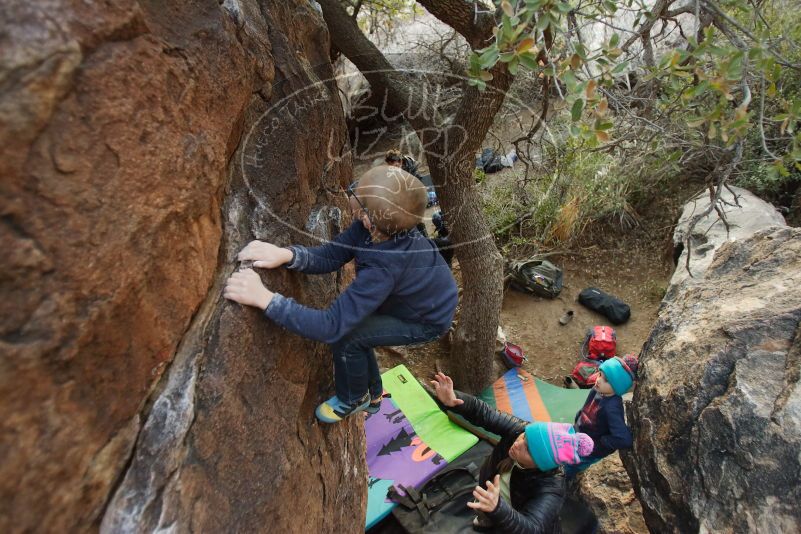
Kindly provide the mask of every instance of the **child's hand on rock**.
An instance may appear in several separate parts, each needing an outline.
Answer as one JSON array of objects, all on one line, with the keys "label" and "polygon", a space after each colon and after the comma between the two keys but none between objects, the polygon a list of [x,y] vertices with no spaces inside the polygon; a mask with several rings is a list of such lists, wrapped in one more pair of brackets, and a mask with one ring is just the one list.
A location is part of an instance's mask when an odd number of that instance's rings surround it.
[{"label": "child's hand on rock", "polygon": [[467,503],[467,506],[475,510],[487,513],[493,512],[497,507],[500,494],[500,475],[496,475],[493,481],[487,481],[487,490],[478,485],[473,492],[476,501]]},{"label": "child's hand on rock", "polygon": [[258,274],[251,269],[245,269],[234,273],[227,279],[223,294],[225,298],[244,305],[253,306],[264,310],[268,306],[274,295],[274,293],[268,290],[263,284]]},{"label": "child's hand on rock", "polygon": [[452,379],[440,371],[433,377],[436,379],[430,382],[434,387],[437,398],[447,407],[453,407],[464,403],[464,401],[457,398],[454,392]]},{"label": "child's hand on rock", "polygon": [[286,248],[279,247],[270,243],[254,240],[242,249],[237,257],[237,261],[254,261],[253,266],[259,268],[266,268],[270,269],[279,267],[292,261],[293,255],[292,251]]}]

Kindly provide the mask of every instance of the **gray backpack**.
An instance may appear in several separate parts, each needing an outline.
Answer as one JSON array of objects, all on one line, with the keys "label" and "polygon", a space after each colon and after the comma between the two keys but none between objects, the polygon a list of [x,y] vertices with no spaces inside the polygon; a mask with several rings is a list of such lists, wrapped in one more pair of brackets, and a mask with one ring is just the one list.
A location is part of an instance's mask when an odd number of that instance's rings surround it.
[{"label": "gray backpack", "polygon": [[563,286],[563,275],[562,270],[552,263],[543,259],[530,258],[525,260],[512,262],[509,266],[508,271],[512,287],[518,290],[546,298],[554,298],[560,294]]}]

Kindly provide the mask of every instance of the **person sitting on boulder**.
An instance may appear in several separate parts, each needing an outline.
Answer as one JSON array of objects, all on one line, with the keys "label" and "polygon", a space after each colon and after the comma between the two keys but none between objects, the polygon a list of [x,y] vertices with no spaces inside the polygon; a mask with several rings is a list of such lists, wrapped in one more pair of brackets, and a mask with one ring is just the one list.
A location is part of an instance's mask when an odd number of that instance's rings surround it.
[{"label": "person sitting on boulder", "polygon": [[600,365],[598,377],[581,410],[577,413],[574,425],[576,431],[588,434],[595,443],[592,453],[579,464],[566,468],[566,474],[571,477],[611,454],[616,450],[631,448],[633,441],[632,434],[625,421],[623,402],[621,396],[631,389],[636,379],[638,364],[637,358],[634,354],[623,357],[612,357]]},{"label": "person sitting on boulder", "polygon": [[508,533],[561,533],[559,514],[564,501],[566,492],[564,475],[559,467],[578,464],[593,448],[593,441],[588,435],[576,432],[572,425],[565,423],[528,423],[512,415],[498,411],[471,395],[454,391],[452,379],[443,373],[437,373],[432,383],[437,398],[442,405],[465,418],[469,422],[501,436],[500,440],[482,464],[479,481],[486,481],[485,486],[479,485],[473,490],[474,501],[467,505],[478,513],[473,523],[477,529],[491,529],[495,532]]},{"label": "person sitting on boulder", "polygon": [[290,269],[310,274],[333,273],[355,258],[356,278],[328,309],[320,310],[302,306],[292,299],[270,291],[264,287],[258,274],[251,269],[236,272],[227,281],[223,295],[230,300],[263,309],[265,316],[294,333],[332,346],[336,395],[318,406],[315,413],[319,420],[330,424],[363,410],[373,413],[379,410],[383,387],[373,347],[408,345],[436,340],[449,330],[458,300],[457,288],[452,273],[431,241],[420,236],[414,226],[422,219],[425,207],[425,188],[414,176],[394,167],[380,166],[369,170],[347,190],[353,221],[351,226],[329,243],[311,248],[296,245],[285,248],[261,241],[252,241],[238,255],[239,261],[254,260],[253,267],[271,269],[285,265]]}]

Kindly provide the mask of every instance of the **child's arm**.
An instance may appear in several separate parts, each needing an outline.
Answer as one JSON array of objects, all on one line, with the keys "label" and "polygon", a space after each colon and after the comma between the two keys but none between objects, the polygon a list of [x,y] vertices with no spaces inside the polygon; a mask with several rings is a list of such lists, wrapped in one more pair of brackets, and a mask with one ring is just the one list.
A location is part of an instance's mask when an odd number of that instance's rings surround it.
[{"label": "child's arm", "polygon": [[609,429],[609,433],[601,437],[598,441],[593,452],[593,456],[599,456],[601,452],[605,455],[611,454],[615,450],[632,448],[633,440],[631,432],[625,421],[623,404],[621,396],[615,395],[604,404],[604,408]]},{"label": "child's arm", "polygon": [[293,252],[293,258],[286,268],[309,274],[323,274],[337,271],[354,258],[356,248],[365,244],[358,241],[368,235],[360,221],[355,221],[348,229],[341,233],[333,240],[322,245],[314,247],[305,247],[298,245],[294,245],[288,248]]},{"label": "child's arm", "polygon": [[304,337],[329,344],[335,343],[348,333],[381,305],[393,290],[395,282],[391,274],[384,269],[365,266],[347,289],[334,302],[328,309],[322,310],[306,307],[289,298],[275,293],[265,311],[265,315],[288,330]]}]

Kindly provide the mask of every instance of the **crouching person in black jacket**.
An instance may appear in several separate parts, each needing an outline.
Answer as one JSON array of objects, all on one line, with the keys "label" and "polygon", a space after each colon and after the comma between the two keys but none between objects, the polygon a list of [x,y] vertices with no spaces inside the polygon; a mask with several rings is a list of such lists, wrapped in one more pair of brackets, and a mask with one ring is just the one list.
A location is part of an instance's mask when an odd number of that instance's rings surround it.
[{"label": "crouching person in black jacket", "polygon": [[565,480],[560,466],[578,464],[583,456],[589,455],[593,448],[592,439],[585,434],[575,432],[572,425],[561,423],[528,423],[512,415],[500,412],[470,395],[454,391],[452,379],[439,372],[432,383],[439,401],[449,409],[462,416],[473,424],[500,435],[501,439],[481,467],[479,480],[486,480],[486,487],[477,486],[473,493],[476,500],[467,505],[477,511],[476,527],[502,533],[561,533],[559,515],[565,496]]}]

